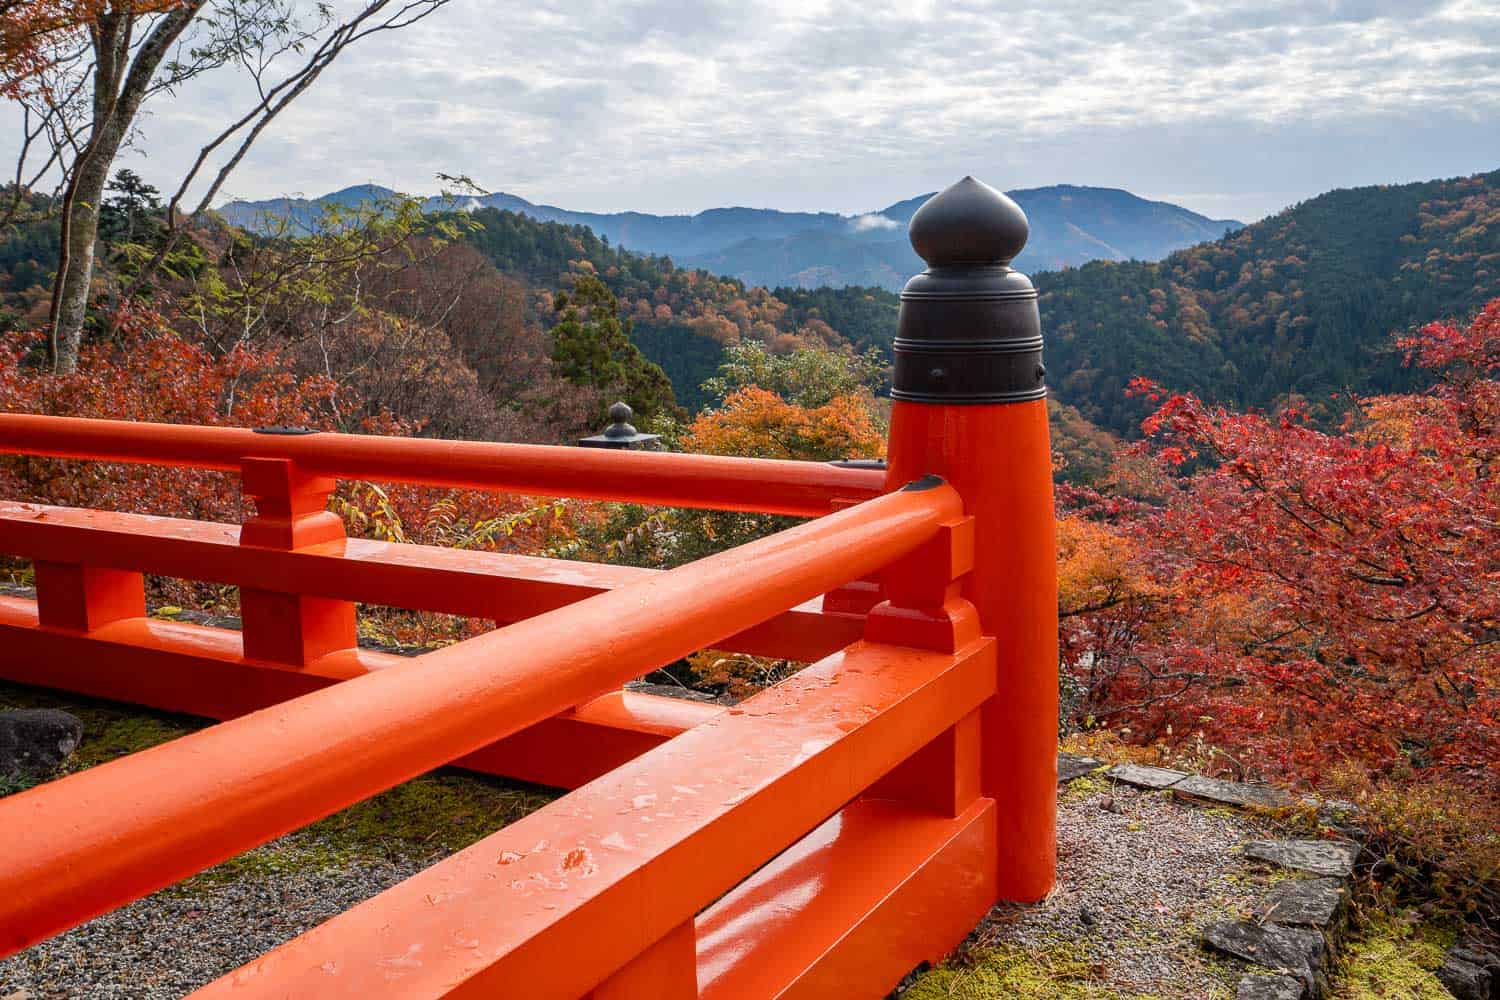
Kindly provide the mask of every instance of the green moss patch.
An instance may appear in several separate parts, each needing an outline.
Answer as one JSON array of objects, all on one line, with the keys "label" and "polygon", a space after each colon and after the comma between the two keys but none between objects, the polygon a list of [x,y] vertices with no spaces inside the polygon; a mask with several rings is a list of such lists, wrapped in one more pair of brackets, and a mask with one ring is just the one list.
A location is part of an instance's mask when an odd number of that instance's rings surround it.
[{"label": "green moss patch", "polygon": [[444,770],[429,773],[346,809],[308,827],[306,832],[342,849],[413,855],[458,851],[549,802],[556,793],[510,781]]},{"label": "green moss patch", "polygon": [[903,996],[903,1000],[993,1000],[998,997],[1019,1000],[1157,1000],[1153,994],[1122,993],[1116,990],[1095,985],[1100,976],[1094,962],[1075,946],[1059,944],[1046,949],[1028,950],[1015,945],[1008,944],[968,952],[925,975]]},{"label": "green moss patch", "polygon": [[1060,800],[1068,802],[1079,801],[1106,790],[1111,786],[1110,780],[1102,776],[1102,772],[1077,778],[1067,783],[1063,788],[1060,794]]},{"label": "green moss patch", "polygon": [[1382,914],[1363,927],[1348,945],[1341,970],[1337,976],[1334,997],[1338,1000],[1450,1000],[1451,996],[1434,974],[1456,937],[1451,928],[1432,924],[1414,926],[1390,915]]}]

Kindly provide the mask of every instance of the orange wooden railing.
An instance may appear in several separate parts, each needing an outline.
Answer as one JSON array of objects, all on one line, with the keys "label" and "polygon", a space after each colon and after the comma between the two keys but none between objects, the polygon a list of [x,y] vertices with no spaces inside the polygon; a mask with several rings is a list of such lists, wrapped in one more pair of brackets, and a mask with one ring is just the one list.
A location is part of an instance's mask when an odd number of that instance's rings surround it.
[{"label": "orange wooden railing", "polygon": [[[692,456],[0,415],[0,452],[236,470],[258,513],[240,526],[0,501],[0,551],[33,560],[37,600],[0,597],[0,677],[222,719],[220,725],[0,800],[0,949],[8,954],[444,763],[574,788],[568,795],[199,991],[204,997],[526,996],[620,998],[883,996],[908,970],[953,948],[996,899],[1036,900],[1052,885],[1056,701],[1055,590],[1047,416],[1029,340],[976,340],[986,323],[1025,330],[1036,310],[1002,260],[1014,242],[1013,204],[968,181],[932,201],[913,222],[913,241],[934,265],[903,311],[887,471]],[[816,520],[666,573],[348,539],[325,502],[337,476],[813,516]],[[817,661],[791,678],[729,709],[621,691],[622,683],[708,645]],[[354,601],[491,618],[503,628],[409,660],[357,649]],[[241,631],[154,620],[144,614],[145,572],[239,586]],[[959,303],[972,327],[950,344],[921,342],[934,314]],[[1002,360],[983,392],[943,358],[958,351]],[[921,239],[923,212],[946,226],[944,239]],[[977,298],[954,290],[966,274],[983,285]]]}]

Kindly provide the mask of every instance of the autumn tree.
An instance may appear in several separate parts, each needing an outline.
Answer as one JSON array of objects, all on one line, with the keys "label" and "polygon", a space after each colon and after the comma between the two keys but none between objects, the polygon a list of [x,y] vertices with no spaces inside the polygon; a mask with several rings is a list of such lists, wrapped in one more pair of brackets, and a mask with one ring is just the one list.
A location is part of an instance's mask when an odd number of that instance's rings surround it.
[{"label": "autumn tree", "polygon": [[289,0],[37,0],[0,6],[0,48],[7,56],[2,95],[20,105],[23,125],[10,210],[23,203],[23,194],[49,175],[59,179],[55,203],[63,227],[49,319],[48,352],[54,371],[70,371],[76,365],[88,308],[100,214],[106,183],[119,152],[134,139],[142,109],[212,70],[232,64],[252,76],[256,99],[207,140],[167,202],[164,219],[168,235],[134,277],[137,288],[151,278],[177,244],[184,200],[196,184],[199,198],[186,216],[199,217],[261,133],[351,45],[378,33],[406,27],[443,6],[448,0],[371,0],[342,22],[322,3],[310,11]]},{"label": "autumn tree", "polygon": [[1500,479],[1500,300],[1495,300],[1468,325],[1432,324],[1400,344],[1410,361],[1439,377],[1428,393],[1349,400],[1348,417],[1336,428],[1321,427],[1296,405],[1273,415],[1239,413],[1138,381],[1135,390],[1158,404],[1136,458],[1149,463],[1150,487],[1138,496],[1099,496],[1087,512],[1131,549],[1137,574],[1146,576],[1156,610],[1124,651],[1096,647],[1089,665],[1113,654],[1109,691],[1094,700],[1148,738],[1195,733],[1232,751],[1246,768],[1316,781],[1334,759],[1349,759],[1386,773],[1424,774],[1494,793],[1500,786]]}]

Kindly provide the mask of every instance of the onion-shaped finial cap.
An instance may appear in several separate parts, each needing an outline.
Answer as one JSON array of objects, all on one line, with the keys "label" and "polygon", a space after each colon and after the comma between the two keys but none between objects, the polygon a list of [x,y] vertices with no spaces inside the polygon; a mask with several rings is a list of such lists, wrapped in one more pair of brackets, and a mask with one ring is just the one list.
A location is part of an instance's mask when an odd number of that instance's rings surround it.
[{"label": "onion-shaped finial cap", "polygon": [[660,435],[639,432],[630,422],[633,418],[633,409],[624,401],[617,401],[610,406],[607,411],[611,423],[602,433],[582,438],[578,442],[581,446],[604,448],[646,448],[654,446]]},{"label": "onion-shaped finial cap", "polygon": [[969,175],[926,201],[912,217],[909,226],[909,237],[914,250],[932,267],[963,264],[1007,264],[1023,250],[1029,234],[1029,225],[1023,209],[1005,194]]}]

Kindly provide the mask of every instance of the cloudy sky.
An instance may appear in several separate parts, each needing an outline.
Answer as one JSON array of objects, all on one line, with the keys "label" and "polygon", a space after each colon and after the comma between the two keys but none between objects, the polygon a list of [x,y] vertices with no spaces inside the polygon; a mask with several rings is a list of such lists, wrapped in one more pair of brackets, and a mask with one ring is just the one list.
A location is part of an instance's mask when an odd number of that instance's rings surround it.
[{"label": "cloudy sky", "polygon": [[[1500,167],[1500,3],[1488,0],[1412,4],[1373,0],[1135,0],[1007,3],[966,0],[689,0],[454,1],[419,27],[361,43],[273,126],[228,185],[235,196],[313,195],[369,180],[421,194],[435,190],[437,171],[468,174],[485,187],[575,209],[688,212],[725,204],[860,213],[944,185],[967,172],[1007,189],[1063,182],[1119,187],[1217,216],[1253,219],[1332,187],[1452,176]],[[144,125],[134,168],[164,185],[245,89],[223,72],[161,99]]]}]

